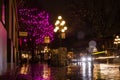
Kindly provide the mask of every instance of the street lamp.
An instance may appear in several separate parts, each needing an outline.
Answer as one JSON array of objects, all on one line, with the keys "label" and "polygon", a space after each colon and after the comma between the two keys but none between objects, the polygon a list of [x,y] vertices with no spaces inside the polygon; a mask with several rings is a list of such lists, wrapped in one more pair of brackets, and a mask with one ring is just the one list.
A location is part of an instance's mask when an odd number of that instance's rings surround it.
[{"label": "street lamp", "polygon": [[117,45],[117,49],[119,46],[118,46],[120,43],[120,37],[117,35],[114,40],[114,44]]},{"label": "street lamp", "polygon": [[[59,37],[60,39],[65,39],[65,32],[67,30],[67,26],[65,25],[67,23],[63,20],[62,16],[58,16],[58,19],[56,20],[56,22],[55,22],[55,29],[54,29],[54,32],[59,32]],[[60,42],[62,42],[60,41]],[[61,44],[61,43],[60,44]]]},{"label": "street lamp", "polygon": [[114,44],[116,45],[117,53],[118,56],[119,50],[120,38],[118,35],[117,35],[114,40]]}]

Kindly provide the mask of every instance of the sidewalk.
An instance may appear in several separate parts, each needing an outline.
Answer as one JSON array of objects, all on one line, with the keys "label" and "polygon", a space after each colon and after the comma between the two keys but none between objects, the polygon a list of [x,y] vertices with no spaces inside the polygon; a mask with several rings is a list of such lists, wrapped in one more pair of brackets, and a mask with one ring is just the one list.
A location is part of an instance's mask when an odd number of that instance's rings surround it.
[{"label": "sidewalk", "polygon": [[10,64],[9,65],[8,63],[6,72],[1,75],[0,76],[0,80],[16,80],[16,77],[19,71],[20,67],[21,66],[17,66],[13,65],[12,68]]}]

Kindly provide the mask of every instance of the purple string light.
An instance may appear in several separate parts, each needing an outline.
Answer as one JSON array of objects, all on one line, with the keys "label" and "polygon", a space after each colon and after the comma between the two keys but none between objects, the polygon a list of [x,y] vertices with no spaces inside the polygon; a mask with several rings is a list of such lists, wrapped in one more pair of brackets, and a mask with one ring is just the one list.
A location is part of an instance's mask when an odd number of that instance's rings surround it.
[{"label": "purple string light", "polygon": [[19,26],[20,24],[19,30],[22,31],[27,31],[29,36],[32,38],[34,38],[37,45],[38,44],[43,43],[44,41],[45,36],[49,36],[50,37],[50,41],[52,41],[54,38],[54,31],[53,33],[54,26],[50,23],[49,19],[49,15],[48,13],[44,11],[40,11],[37,9],[20,9],[18,10]]}]

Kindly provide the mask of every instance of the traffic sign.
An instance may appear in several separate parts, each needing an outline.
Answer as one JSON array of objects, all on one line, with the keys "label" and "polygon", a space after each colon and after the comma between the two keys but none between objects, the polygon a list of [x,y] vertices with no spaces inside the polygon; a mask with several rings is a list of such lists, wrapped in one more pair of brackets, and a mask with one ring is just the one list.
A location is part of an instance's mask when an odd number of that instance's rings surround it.
[{"label": "traffic sign", "polygon": [[92,47],[96,47],[96,41],[92,40],[89,42],[89,47],[92,46]]},{"label": "traffic sign", "polygon": [[96,45],[96,41],[92,40],[89,42],[89,46],[88,51],[90,53],[98,51],[97,50]]}]

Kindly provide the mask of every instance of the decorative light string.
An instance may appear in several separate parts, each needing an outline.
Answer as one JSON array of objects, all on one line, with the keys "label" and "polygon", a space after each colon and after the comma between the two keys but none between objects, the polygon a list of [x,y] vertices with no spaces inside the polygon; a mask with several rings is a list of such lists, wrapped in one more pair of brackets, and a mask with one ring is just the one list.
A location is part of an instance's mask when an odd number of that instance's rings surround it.
[{"label": "decorative light string", "polygon": [[54,26],[50,23],[49,18],[49,14],[45,11],[40,11],[37,9],[20,9],[18,10],[19,26],[20,24],[19,30],[22,31],[27,31],[29,36],[35,39],[37,45],[38,44],[42,43],[44,42],[44,38],[47,36],[51,37],[50,38],[50,40],[51,42],[54,38]]}]

